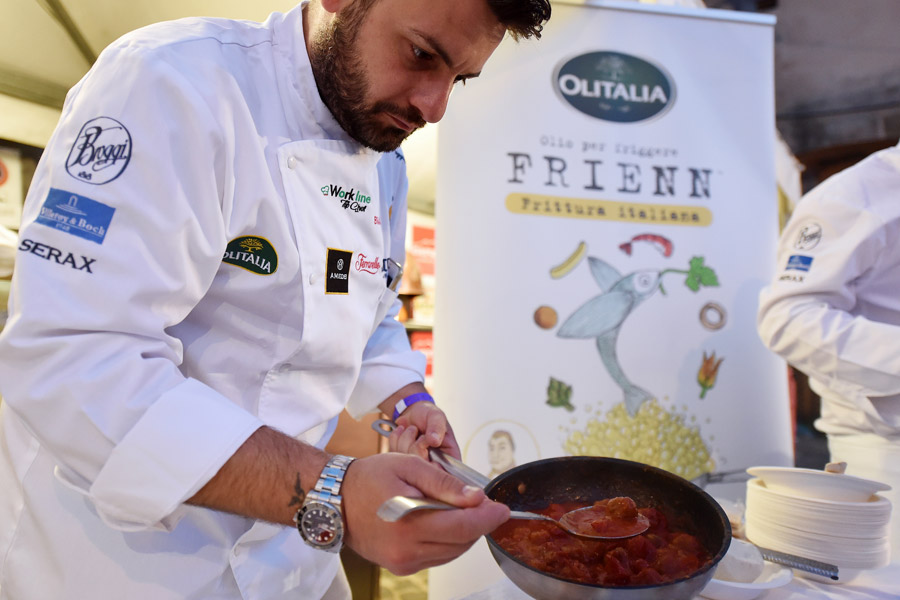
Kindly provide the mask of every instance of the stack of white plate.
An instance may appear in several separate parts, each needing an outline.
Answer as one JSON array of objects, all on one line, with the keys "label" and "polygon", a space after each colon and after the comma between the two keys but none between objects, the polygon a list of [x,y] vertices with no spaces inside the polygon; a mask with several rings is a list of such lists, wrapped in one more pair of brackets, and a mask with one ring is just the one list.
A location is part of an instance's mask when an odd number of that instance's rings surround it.
[{"label": "stack of white plate", "polygon": [[859,570],[883,567],[890,562],[889,524],[891,512],[891,502],[876,492],[891,489],[888,485],[843,474],[816,470],[779,467],[752,467],[747,472],[755,477],[747,482],[745,522],[747,538],[758,546],[837,565],[843,579]]}]

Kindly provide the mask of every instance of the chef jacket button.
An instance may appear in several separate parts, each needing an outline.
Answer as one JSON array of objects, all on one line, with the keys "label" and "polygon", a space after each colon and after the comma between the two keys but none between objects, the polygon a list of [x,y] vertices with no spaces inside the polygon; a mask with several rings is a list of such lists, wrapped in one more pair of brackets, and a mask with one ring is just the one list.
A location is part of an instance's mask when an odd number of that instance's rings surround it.
[{"label": "chef jacket button", "polygon": [[287,165],[289,169],[293,169],[296,167],[297,161],[296,157],[292,155],[287,158]]},{"label": "chef jacket button", "polygon": [[317,274],[316,273],[312,273],[309,277],[309,281],[310,285],[312,285],[316,284],[319,278]]},{"label": "chef jacket button", "polygon": [[278,367],[278,371],[281,373],[285,373],[291,369],[291,365],[286,363],[284,364],[283,364]]}]

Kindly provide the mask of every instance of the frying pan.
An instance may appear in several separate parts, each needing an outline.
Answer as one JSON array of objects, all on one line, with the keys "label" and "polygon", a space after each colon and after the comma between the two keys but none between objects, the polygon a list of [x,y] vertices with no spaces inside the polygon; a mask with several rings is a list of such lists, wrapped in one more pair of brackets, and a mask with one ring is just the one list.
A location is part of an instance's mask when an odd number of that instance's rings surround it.
[{"label": "frying pan", "polygon": [[[620,496],[630,496],[639,507],[653,507],[664,514],[671,529],[691,534],[697,538],[712,558],[707,565],[685,578],[660,584],[622,587],[577,583],[538,570],[506,552],[490,534],[486,537],[490,551],[503,572],[517,587],[538,600],[690,600],[702,590],[713,576],[717,564],[726,554],[732,535],[729,519],[717,502],[697,485],[665,470],[638,462],[607,457],[577,456],[550,458],[522,464],[503,473],[491,480],[460,461],[432,448],[428,454],[447,471],[465,481],[483,488],[489,498],[507,505],[510,509],[532,511],[544,508],[553,503],[576,502],[591,503],[598,500]],[[378,420],[371,427],[386,436],[394,426],[393,422]]]},{"label": "frying pan", "polygon": [[508,553],[489,535],[487,541],[492,555],[507,577],[522,590],[539,600],[689,600],[699,593],[712,577],[716,565],[724,556],[731,542],[731,527],[724,510],[702,489],[688,481],[664,470],[637,462],[605,457],[574,456],[539,460],[515,467],[494,478],[485,489],[487,496],[516,510],[536,510],[555,502],[588,502],[619,496],[629,496],[641,507],[653,507],[665,514],[671,529],[683,531],[696,537],[712,557],[708,564],[688,577],[662,584],[619,587],[576,583],[535,569]]}]

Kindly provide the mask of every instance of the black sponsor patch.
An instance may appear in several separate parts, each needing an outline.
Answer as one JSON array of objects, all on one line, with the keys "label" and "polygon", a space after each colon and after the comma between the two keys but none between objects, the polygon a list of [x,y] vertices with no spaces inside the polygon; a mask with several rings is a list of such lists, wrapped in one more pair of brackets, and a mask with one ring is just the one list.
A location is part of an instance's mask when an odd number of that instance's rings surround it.
[{"label": "black sponsor patch", "polygon": [[228,244],[223,258],[223,262],[240,267],[259,275],[271,275],[277,270],[278,260],[277,253],[271,243],[264,238],[257,236],[243,236],[231,240]]},{"label": "black sponsor patch", "polygon": [[67,266],[75,270],[83,271],[93,274],[92,266],[97,260],[89,258],[82,255],[78,255],[29,239],[22,239],[18,247],[19,251],[29,253],[62,266]]},{"label": "black sponsor patch", "polygon": [[327,248],[326,271],[326,294],[349,294],[349,277],[352,257],[353,253],[349,251]]}]

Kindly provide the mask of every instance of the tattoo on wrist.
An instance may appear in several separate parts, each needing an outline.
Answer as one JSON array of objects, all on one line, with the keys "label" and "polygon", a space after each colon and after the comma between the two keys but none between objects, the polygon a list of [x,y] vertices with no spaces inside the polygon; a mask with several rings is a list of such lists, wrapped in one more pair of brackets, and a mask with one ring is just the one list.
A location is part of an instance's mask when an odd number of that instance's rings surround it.
[{"label": "tattoo on wrist", "polygon": [[301,481],[299,472],[296,477],[296,481],[294,487],[294,495],[291,499],[288,506],[291,507],[297,505],[302,505],[305,498],[306,494],[301,485]]}]

